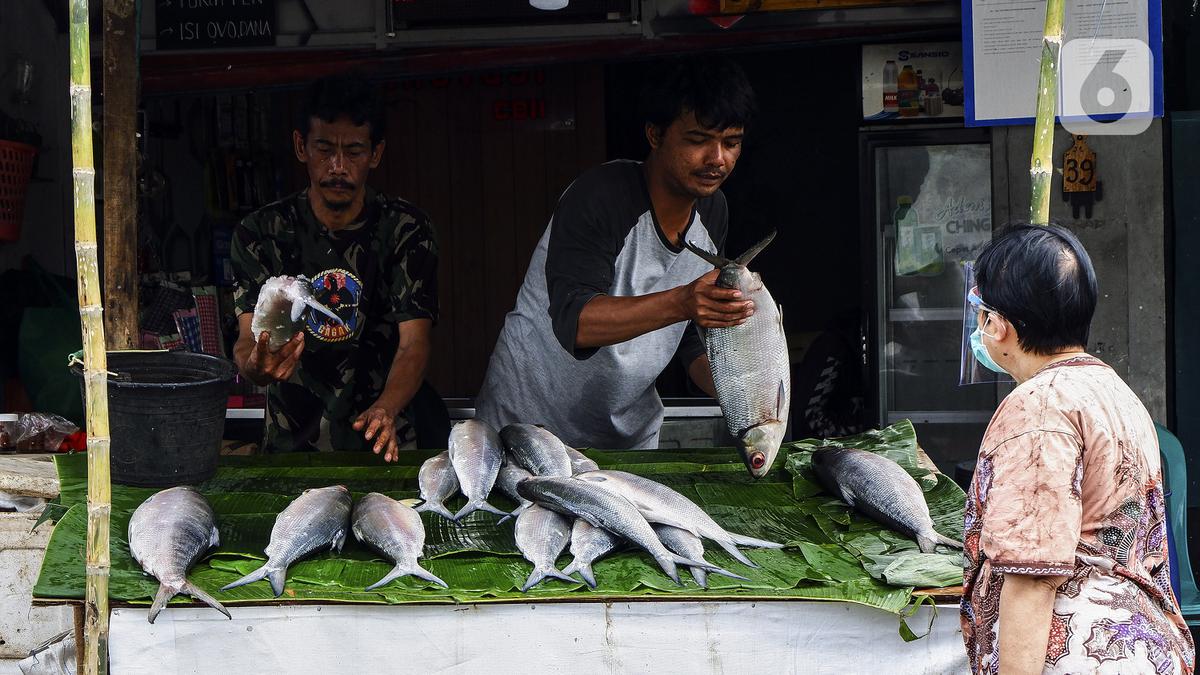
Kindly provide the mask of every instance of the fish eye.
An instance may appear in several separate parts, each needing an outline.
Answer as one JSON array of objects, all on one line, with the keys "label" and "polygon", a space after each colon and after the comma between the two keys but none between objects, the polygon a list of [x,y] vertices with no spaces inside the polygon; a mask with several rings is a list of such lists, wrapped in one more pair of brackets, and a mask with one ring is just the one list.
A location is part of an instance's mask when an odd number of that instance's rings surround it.
[{"label": "fish eye", "polygon": [[758,469],[762,468],[765,463],[765,456],[761,453],[756,453],[751,456],[751,465],[754,469]]}]

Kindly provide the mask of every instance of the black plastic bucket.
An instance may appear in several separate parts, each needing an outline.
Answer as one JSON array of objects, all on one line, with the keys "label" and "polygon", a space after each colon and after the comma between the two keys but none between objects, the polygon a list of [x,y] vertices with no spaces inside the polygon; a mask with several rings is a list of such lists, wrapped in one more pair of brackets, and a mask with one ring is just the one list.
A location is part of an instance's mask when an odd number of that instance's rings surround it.
[{"label": "black plastic bucket", "polygon": [[[236,373],[235,364],[225,359],[187,352],[107,352],[108,386],[112,481],[120,484],[144,487],[162,487],[203,482],[215,474],[223,431],[229,385]],[[71,370],[82,377],[82,368],[76,364]]]}]

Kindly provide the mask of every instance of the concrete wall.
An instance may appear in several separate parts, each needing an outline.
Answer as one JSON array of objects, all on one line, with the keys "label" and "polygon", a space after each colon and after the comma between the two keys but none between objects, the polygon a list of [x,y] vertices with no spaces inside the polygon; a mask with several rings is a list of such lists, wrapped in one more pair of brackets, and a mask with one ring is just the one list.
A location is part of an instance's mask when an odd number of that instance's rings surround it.
[{"label": "concrete wall", "polygon": [[[69,47],[66,34],[58,34],[53,19],[39,0],[3,0],[0,5],[0,110],[11,116],[35,122],[43,140],[35,178],[28,190],[21,238],[15,242],[0,242],[0,270],[19,266],[23,256],[30,254],[51,273],[73,274],[73,243],[69,87]],[[13,64],[20,57],[33,62],[34,80],[31,104],[19,105],[12,102]],[[97,164],[101,155],[98,146],[96,150]]]},{"label": "concrete wall", "polygon": [[[1166,422],[1166,311],[1166,271],[1164,255],[1164,162],[1161,120],[1155,120],[1147,131],[1137,136],[1088,136],[1087,145],[1096,153],[1098,179],[1103,185],[1103,200],[1095,204],[1091,218],[1073,218],[1070,205],[1062,200],[1061,181],[1062,156],[1073,142],[1072,136],[1060,128],[1056,132],[1053,156],[1056,169],[1051,200],[1051,217],[1077,234],[1094,260],[1101,296],[1093,324],[1089,351],[1111,365],[1135,391],[1156,421]],[[1032,126],[996,128],[994,134],[996,186],[995,224],[1028,219],[1030,195],[1028,173],[1032,147]]]}]

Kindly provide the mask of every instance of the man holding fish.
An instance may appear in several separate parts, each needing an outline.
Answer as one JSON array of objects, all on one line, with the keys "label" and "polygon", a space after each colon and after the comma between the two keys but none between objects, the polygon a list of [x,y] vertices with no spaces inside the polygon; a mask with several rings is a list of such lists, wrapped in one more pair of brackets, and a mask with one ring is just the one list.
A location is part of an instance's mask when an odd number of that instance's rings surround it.
[{"label": "man holding fish", "polygon": [[686,244],[709,252],[722,250],[728,227],[728,208],[720,187],[738,162],[745,130],[756,109],[754,93],[740,68],[728,60],[698,59],[667,63],[649,76],[641,101],[649,152],[645,162],[613,161],[585,172],[565,191],[533,255],[514,309],[508,314],[477,401],[477,415],[497,428],[516,422],[541,423],[570,446],[656,448],[664,412],[654,381],[677,353],[698,386],[711,394],[716,393],[705,347],[692,323],[708,329],[745,324],[755,312],[755,304],[738,289],[717,286],[718,271],[705,259],[684,249]]},{"label": "man holding fish", "polygon": [[232,249],[239,331],[233,355],[244,378],[269,388],[264,450],[268,452],[369,448],[393,462],[399,449],[416,438],[402,413],[421,385],[430,352],[430,332],[437,315],[437,248],[429,218],[411,203],[379,194],[365,184],[370,171],[379,165],[385,149],[383,108],[366,82],[350,77],[329,77],[314,83],[306,94],[304,111],[293,134],[294,152],[309,174],[309,187],[246,217],[235,232]]}]

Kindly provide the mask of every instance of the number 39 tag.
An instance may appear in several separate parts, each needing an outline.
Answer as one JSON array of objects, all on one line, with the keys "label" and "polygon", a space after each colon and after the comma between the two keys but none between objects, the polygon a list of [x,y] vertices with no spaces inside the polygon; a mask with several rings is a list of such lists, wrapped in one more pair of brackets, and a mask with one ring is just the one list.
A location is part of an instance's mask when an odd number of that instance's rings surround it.
[{"label": "number 39 tag", "polygon": [[1153,56],[1148,45],[1137,39],[1088,38],[1071,40],[1062,47],[1060,62],[1061,124],[1071,134],[1103,135],[1136,135],[1147,129],[1153,117]]},{"label": "number 39 tag", "polygon": [[1097,190],[1096,169],[1096,154],[1088,147],[1084,135],[1075,135],[1073,146],[1064,153],[1062,172],[1063,180],[1063,192],[1093,192]]}]

